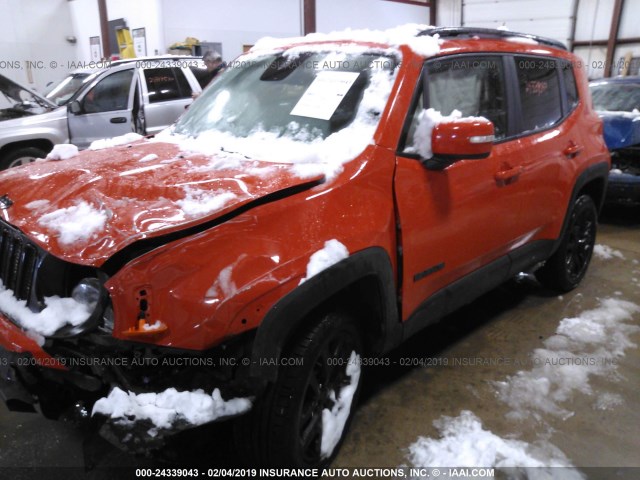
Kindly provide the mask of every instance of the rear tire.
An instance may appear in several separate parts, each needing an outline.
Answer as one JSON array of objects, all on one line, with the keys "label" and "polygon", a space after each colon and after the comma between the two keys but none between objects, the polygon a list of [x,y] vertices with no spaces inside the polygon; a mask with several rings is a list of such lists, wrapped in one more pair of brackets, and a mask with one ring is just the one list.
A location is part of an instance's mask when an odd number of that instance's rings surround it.
[{"label": "rear tire", "polygon": [[33,147],[22,147],[11,151],[4,156],[0,161],[0,170],[3,170],[14,167],[27,164],[33,162],[37,159],[46,157],[47,153],[39,148]]},{"label": "rear tire", "polygon": [[[357,356],[362,354],[361,336],[355,321],[343,313],[332,312],[325,315],[315,324],[294,338],[283,355],[292,365],[281,366],[276,381],[256,404],[251,414],[240,419],[236,434],[239,450],[249,454],[250,462],[262,466],[297,468],[323,468],[331,462],[337,453],[348,429],[356,405],[361,383],[359,356],[354,363],[353,351]],[[343,399],[344,427],[330,440],[330,428],[325,432],[323,410],[336,410],[335,404]],[[323,435],[327,436],[323,451]]]},{"label": "rear tire", "polygon": [[536,277],[543,285],[556,290],[567,292],[577,287],[584,277],[591,259],[594,247],[597,227],[597,211],[593,200],[587,195],[581,195],[575,202],[571,211],[568,225],[558,249],[536,273]]}]

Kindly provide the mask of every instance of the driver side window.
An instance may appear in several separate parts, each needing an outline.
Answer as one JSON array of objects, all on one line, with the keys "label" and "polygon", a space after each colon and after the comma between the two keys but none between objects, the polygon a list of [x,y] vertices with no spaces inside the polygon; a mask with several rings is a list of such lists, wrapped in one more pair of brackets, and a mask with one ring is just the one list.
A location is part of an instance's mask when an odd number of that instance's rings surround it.
[{"label": "driver side window", "polygon": [[95,85],[85,96],[82,103],[84,113],[94,113],[127,110],[132,79],[135,70],[131,69],[114,73],[104,78]]},{"label": "driver side window", "polygon": [[504,83],[503,62],[500,56],[474,57],[468,57],[464,56],[446,60],[438,59],[431,61],[427,64],[427,88],[428,108],[432,108],[444,115],[449,115],[455,110],[461,111],[463,117],[469,116],[484,117],[494,123],[495,135],[496,140],[506,137],[507,129],[507,110]]}]

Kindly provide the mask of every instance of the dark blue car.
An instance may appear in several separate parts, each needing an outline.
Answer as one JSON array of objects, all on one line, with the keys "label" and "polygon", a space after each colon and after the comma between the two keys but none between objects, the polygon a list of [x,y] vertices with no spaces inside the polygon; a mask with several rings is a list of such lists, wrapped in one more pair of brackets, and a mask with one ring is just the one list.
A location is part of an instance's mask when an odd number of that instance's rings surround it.
[{"label": "dark blue car", "polygon": [[611,153],[612,167],[609,176],[609,184],[606,198],[606,202],[612,204],[640,204],[640,76],[613,78],[591,82],[590,87],[595,109],[604,121],[604,136],[607,146]]}]

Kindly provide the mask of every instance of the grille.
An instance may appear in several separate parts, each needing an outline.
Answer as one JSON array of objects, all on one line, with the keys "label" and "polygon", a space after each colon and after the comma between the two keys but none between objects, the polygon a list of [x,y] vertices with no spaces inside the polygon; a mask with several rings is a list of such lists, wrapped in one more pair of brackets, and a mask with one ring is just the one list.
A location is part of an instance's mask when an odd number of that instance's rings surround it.
[{"label": "grille", "polygon": [[28,303],[32,298],[32,293],[34,286],[35,273],[37,268],[38,260],[38,252],[36,247],[32,244],[19,232],[4,224],[0,223],[0,278],[4,286],[14,292],[14,296],[20,300],[26,300]]}]

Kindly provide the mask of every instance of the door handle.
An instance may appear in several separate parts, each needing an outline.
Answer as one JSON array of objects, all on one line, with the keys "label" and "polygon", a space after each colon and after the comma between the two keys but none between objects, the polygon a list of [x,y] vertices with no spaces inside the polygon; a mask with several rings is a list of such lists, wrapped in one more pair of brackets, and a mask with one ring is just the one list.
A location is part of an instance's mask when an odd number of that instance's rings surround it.
[{"label": "door handle", "polygon": [[110,123],[117,124],[119,124],[126,123],[127,119],[124,117],[114,117],[110,119]]},{"label": "door handle", "polygon": [[515,182],[523,171],[525,169],[521,166],[517,166],[509,169],[500,171],[495,174],[495,179],[499,184],[506,185]]},{"label": "door handle", "polygon": [[563,150],[563,153],[567,158],[572,159],[579,155],[582,152],[583,148],[582,146],[578,145],[572,141],[571,141],[568,147]]}]

